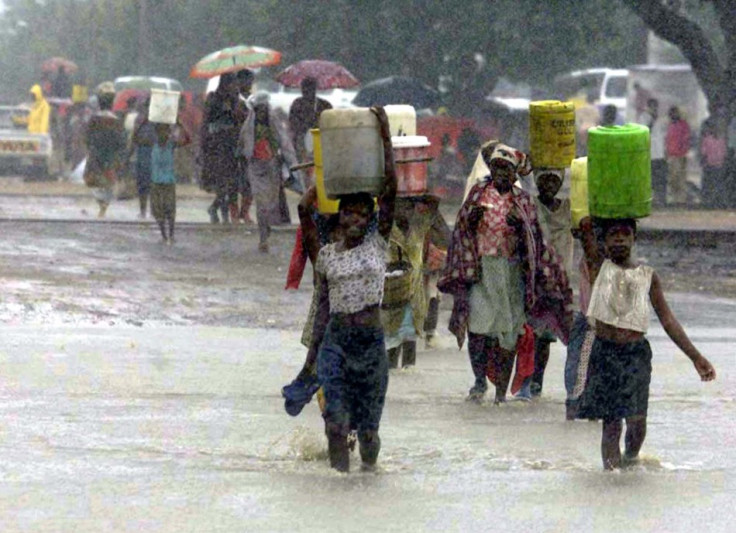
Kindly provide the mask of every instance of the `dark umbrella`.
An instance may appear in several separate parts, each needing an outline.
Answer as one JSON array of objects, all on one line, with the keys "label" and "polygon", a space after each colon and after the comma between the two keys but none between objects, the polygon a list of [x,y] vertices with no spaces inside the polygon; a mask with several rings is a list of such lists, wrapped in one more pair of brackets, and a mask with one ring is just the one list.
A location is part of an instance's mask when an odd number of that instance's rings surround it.
[{"label": "dark umbrella", "polygon": [[434,108],[440,104],[440,95],[436,90],[416,79],[402,76],[392,76],[373,81],[363,86],[353,101],[354,105],[364,107],[403,104],[411,105],[417,109]]},{"label": "dark umbrella", "polygon": [[322,60],[303,60],[289,66],[275,77],[276,81],[288,87],[299,87],[304,78],[311,77],[317,81],[317,90],[326,90],[336,88],[351,88],[359,85],[359,81],[353,74],[340,64],[335,62]]}]

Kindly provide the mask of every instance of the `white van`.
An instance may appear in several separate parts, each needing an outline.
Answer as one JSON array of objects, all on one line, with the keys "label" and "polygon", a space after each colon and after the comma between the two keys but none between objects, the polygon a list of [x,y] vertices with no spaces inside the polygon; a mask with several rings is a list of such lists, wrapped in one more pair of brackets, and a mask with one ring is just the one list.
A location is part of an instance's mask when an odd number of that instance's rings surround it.
[{"label": "white van", "polygon": [[621,117],[625,116],[627,101],[627,81],[629,73],[628,69],[593,68],[571,72],[558,76],[554,81],[555,95],[562,99],[570,99],[583,96],[591,103],[600,108],[610,104],[615,105]]}]

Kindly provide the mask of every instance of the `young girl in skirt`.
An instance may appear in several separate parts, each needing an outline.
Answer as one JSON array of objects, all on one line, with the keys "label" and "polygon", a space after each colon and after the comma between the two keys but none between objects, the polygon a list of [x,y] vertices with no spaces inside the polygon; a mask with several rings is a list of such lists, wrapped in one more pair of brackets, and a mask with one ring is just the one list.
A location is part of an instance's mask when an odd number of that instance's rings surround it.
[{"label": "young girl in skirt", "polygon": [[349,452],[347,436],[352,428],[356,429],[363,468],[370,470],[375,466],[380,449],[379,426],[388,384],[388,363],[380,312],[380,307],[383,296],[387,243],[394,221],[394,210],[397,185],[388,119],[383,108],[372,108],[379,121],[384,146],[385,176],[382,193],[378,196],[378,211],[377,230],[373,230],[374,200],[370,193],[359,193],[341,197],[339,203],[339,221],[343,237],[337,242],[328,244],[319,250],[315,266],[320,299],[315,320],[315,334],[320,324],[326,323],[317,358],[317,376],[324,393],[325,405],[323,415],[326,427],[330,465],[338,471],[349,472]]},{"label": "young girl in skirt", "polygon": [[[589,419],[601,419],[603,423],[601,449],[604,468],[609,470],[635,463],[645,438],[652,352],[645,336],[649,323],[649,300],[667,334],[690,359],[702,381],[715,380],[716,372],[712,365],[693,345],[680,324],[671,312],[663,294],[660,279],[651,267],[638,264],[630,257],[636,234],[636,223],[634,219],[592,221],[589,216],[581,222],[584,251],[593,286],[587,314],[596,332],[588,366],[586,387],[581,397],[578,418]],[[625,450],[622,458],[619,444],[624,420],[626,424]],[[593,224],[599,225],[599,233],[603,239],[603,254],[597,244]]]}]

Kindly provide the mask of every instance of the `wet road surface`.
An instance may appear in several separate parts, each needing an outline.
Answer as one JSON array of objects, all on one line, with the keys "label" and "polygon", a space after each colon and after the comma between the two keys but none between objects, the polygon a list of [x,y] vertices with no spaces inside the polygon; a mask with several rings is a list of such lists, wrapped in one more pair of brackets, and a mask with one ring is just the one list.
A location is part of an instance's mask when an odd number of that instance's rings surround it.
[{"label": "wet road surface", "polygon": [[[26,222],[0,224],[2,372],[0,379],[0,521],[5,531],[453,531],[533,528],[540,531],[733,531],[729,510],[736,504],[736,434],[733,361],[736,300],[697,293],[670,292],[671,305],[693,339],[719,370],[718,381],[705,385],[655,322],[649,336],[655,356],[644,464],[628,472],[609,474],[600,471],[598,423],[564,421],[563,347],[554,345],[542,399],[530,404],[511,402],[503,407],[467,405],[463,400],[472,379],[467,359],[445,332],[437,349],[419,351],[417,368],[392,373],[382,427],[383,447],[378,474],[336,474],[327,467],[319,409],[312,403],[295,419],[285,414],[279,391],[300,369],[305,352],[298,341],[310,298],[309,267],[300,291],[282,291],[293,233],[274,233],[271,255],[257,254],[257,236],[244,228],[184,228],[173,248],[161,245],[154,227]],[[439,323],[447,324],[448,301],[444,303]]]}]

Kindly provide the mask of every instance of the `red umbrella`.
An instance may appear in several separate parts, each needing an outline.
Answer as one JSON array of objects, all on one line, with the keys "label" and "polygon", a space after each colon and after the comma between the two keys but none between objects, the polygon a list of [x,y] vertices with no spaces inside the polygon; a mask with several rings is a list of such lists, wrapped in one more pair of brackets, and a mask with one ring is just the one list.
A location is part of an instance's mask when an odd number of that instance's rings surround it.
[{"label": "red umbrella", "polygon": [[275,80],[288,87],[300,87],[301,83],[304,78],[310,77],[317,80],[317,90],[325,90],[335,88],[350,88],[358,86],[360,83],[357,78],[339,63],[322,60],[303,60],[288,67],[274,78]]},{"label": "red umbrella", "polygon": [[41,64],[41,68],[42,72],[56,73],[60,67],[64,67],[65,72],[68,74],[76,72],[78,68],[77,64],[70,60],[62,57],[53,57],[48,59],[47,59]]}]

